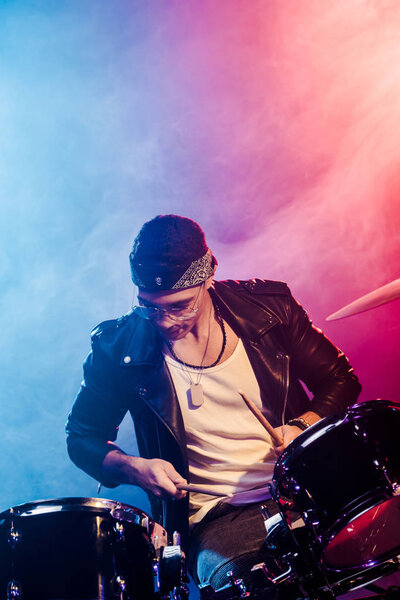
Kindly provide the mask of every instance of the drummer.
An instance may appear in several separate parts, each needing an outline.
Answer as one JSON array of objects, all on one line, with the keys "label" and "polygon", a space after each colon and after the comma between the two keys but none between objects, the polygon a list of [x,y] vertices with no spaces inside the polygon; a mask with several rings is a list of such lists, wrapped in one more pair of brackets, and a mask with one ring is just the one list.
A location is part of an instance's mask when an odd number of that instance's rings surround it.
[{"label": "drummer", "polygon": [[[229,570],[246,579],[252,565],[263,560],[265,531],[259,507],[265,501],[274,508],[266,483],[271,480],[276,458],[292,440],[321,418],[340,411],[357,400],[361,387],[345,355],[312,325],[305,312],[292,296],[286,283],[256,279],[245,281],[214,281],[217,262],[199,225],[190,219],[175,215],[160,215],[144,224],[134,242],[130,258],[132,280],[137,288],[137,306],[121,318],[101,323],[92,333],[92,350],[84,364],[84,379],[67,423],[69,455],[75,463],[105,486],[114,487],[122,483],[141,486],[149,494],[154,518],[165,526],[169,532],[180,531],[189,554],[190,569],[197,584],[209,581],[216,590],[227,583],[226,574]],[[140,457],[127,454],[115,444],[119,425],[127,411],[131,413],[135,427]],[[273,439],[246,404],[239,390],[260,410],[274,428],[280,443]],[[189,483],[205,488],[206,493],[184,491],[177,486]],[[300,381],[306,385],[313,397],[310,401]]]}]

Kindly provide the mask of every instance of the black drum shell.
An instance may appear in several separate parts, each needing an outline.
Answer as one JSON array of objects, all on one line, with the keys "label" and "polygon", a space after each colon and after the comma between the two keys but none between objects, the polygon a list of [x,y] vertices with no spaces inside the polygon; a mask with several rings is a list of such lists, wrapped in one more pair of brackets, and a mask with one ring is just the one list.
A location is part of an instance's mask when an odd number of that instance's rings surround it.
[{"label": "black drum shell", "polygon": [[394,497],[396,482],[400,482],[400,454],[399,450],[400,406],[393,402],[377,400],[354,405],[341,415],[327,417],[306,430],[291,443],[278,460],[274,472],[273,487],[282,507],[288,502],[292,505],[291,509],[300,513],[313,536],[320,543],[321,555],[325,546],[351,519],[372,507]]},{"label": "black drum shell", "polygon": [[[7,585],[12,579],[21,586],[23,600],[79,599],[83,600],[112,599],[120,597],[117,576],[124,580],[130,599],[141,600],[156,598],[154,591],[153,562],[155,552],[145,525],[152,521],[138,509],[99,499],[64,499],[27,504],[17,507],[0,515],[0,598],[7,598]],[[129,509],[128,520],[113,517],[113,508],[121,511],[121,506]]]}]

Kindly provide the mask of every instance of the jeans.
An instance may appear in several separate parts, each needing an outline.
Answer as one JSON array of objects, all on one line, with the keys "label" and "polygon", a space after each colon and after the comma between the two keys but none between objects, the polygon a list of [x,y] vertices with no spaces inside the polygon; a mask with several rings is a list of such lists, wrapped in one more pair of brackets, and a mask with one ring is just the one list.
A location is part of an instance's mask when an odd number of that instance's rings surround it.
[{"label": "jeans", "polygon": [[[214,589],[218,589],[229,583],[227,572],[232,571],[235,577],[243,579],[245,584],[248,588],[252,585],[250,572],[253,565],[262,562],[271,562],[272,556],[264,542],[266,535],[264,521],[260,511],[260,503],[243,506],[233,506],[226,503],[220,503],[209,512],[199,524],[195,525],[191,533],[188,565],[192,576],[197,585],[209,582]],[[275,586],[267,585],[265,594],[262,598],[271,599],[276,597]],[[268,500],[261,504],[266,504],[271,515],[276,514],[278,509],[274,501]]]}]

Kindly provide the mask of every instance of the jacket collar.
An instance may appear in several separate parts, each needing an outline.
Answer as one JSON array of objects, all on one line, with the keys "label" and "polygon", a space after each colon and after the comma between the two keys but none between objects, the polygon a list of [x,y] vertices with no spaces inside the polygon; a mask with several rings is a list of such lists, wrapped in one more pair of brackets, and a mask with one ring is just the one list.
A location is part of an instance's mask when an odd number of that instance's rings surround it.
[{"label": "jacket collar", "polygon": [[245,339],[256,342],[274,326],[281,321],[269,306],[268,309],[263,302],[257,300],[257,293],[253,293],[254,285],[252,281],[238,282],[220,282],[216,281],[211,291],[212,294],[217,301],[223,316],[238,336]]},{"label": "jacket collar", "polygon": [[162,341],[161,337],[153,327],[150,322],[131,313],[127,317],[131,319],[131,334],[121,358],[121,366],[154,366],[160,363],[162,345]]}]

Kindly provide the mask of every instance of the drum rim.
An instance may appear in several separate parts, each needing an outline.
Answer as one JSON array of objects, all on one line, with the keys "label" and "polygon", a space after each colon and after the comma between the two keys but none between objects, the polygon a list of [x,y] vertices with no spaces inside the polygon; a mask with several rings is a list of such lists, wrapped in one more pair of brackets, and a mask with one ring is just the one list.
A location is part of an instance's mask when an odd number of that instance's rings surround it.
[{"label": "drum rim", "polygon": [[278,459],[274,467],[273,484],[278,487],[285,476],[292,462],[296,460],[301,453],[309,444],[313,443],[313,436],[319,439],[322,434],[341,425],[341,424],[365,411],[372,412],[374,408],[385,408],[394,409],[400,412],[400,403],[393,401],[381,399],[375,399],[356,403],[348,407],[344,411],[323,418],[318,421],[302,432],[287,446]]},{"label": "drum rim", "polygon": [[[393,564],[393,557],[387,557],[373,564],[361,566],[351,572],[339,571],[335,574],[343,577],[330,581],[330,586],[334,592],[340,595],[357,589],[375,581],[380,578],[391,574],[398,570],[397,562]],[[330,570],[326,573],[326,577],[332,576],[334,572]],[[327,571],[326,567],[323,565],[325,571]]]},{"label": "drum rim", "polygon": [[[385,502],[398,498],[398,496],[390,495],[387,490],[379,489],[375,489],[376,495],[371,495],[362,503],[362,507],[354,507],[349,513],[345,519],[339,519],[322,535],[317,538],[322,547],[320,554],[322,564],[327,571],[334,573],[345,573],[358,572],[359,570],[382,564],[393,558],[399,554],[400,546],[400,541],[396,548],[378,557],[354,565],[337,568],[330,566],[326,560],[324,555],[328,545],[342,530],[358,518],[370,510],[377,507]],[[378,498],[378,491],[382,492],[386,491],[386,495],[382,495],[380,501],[370,501]]]},{"label": "drum rim", "polygon": [[[153,519],[146,513],[142,510],[134,506],[110,499],[90,497],[64,497],[60,498],[54,498],[37,500],[21,504],[11,507],[0,513],[0,521],[14,516],[24,518],[41,514],[49,514],[59,512],[102,512],[110,515],[123,521],[132,521],[141,525],[146,526],[153,523]],[[133,515],[134,518],[129,518]],[[36,508],[40,509],[35,511]]]}]

